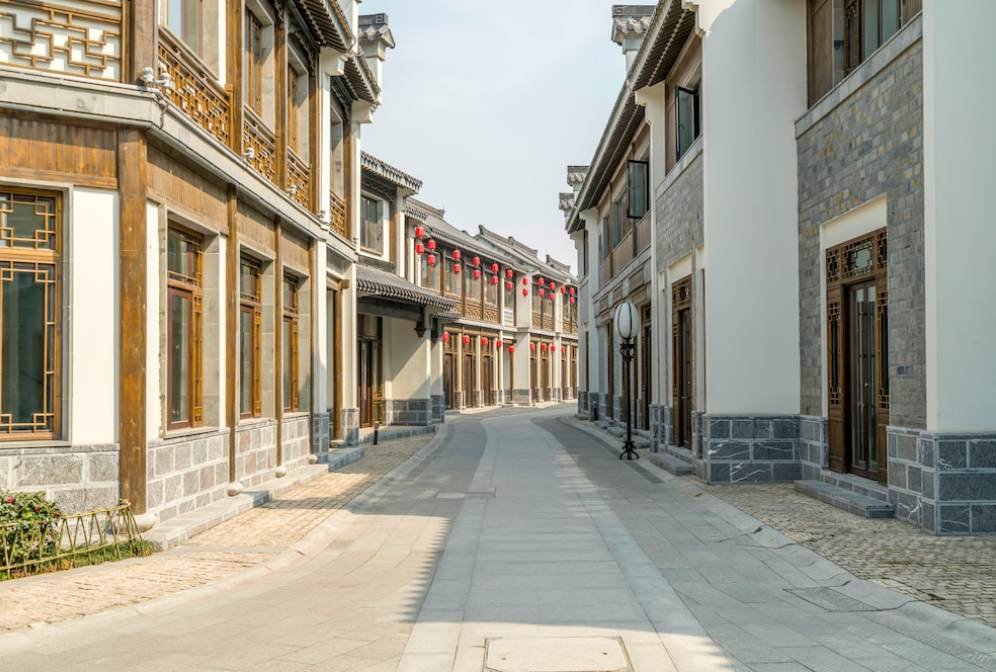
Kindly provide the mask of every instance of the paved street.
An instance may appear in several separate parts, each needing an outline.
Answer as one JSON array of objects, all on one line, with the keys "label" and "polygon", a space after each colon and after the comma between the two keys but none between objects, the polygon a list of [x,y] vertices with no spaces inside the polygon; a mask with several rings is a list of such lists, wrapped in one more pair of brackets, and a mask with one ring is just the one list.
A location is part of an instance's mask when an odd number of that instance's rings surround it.
[{"label": "paved street", "polygon": [[996,632],[854,576],[711,494],[692,479],[676,479],[644,463],[620,463],[612,449],[560,408],[533,412],[449,418],[446,431],[364,494],[320,522],[274,562],[222,582],[135,607],[0,637],[0,670],[300,670],[390,672],[560,672],[748,670],[759,672],[898,670],[914,672],[996,670]]}]

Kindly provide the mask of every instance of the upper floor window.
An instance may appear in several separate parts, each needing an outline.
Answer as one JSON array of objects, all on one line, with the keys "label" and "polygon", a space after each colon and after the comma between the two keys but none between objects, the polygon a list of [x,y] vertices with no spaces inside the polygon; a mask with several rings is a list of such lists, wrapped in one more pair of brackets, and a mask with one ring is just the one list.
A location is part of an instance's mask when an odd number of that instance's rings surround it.
[{"label": "upper floor window", "polygon": [[288,113],[288,147],[300,157],[307,159],[309,152],[309,129],[310,119],[308,102],[310,97],[308,72],[303,63],[293,57],[288,66],[287,79]]},{"label": "upper floor window", "polygon": [[680,158],[688,150],[698,137],[700,133],[699,124],[699,90],[697,86],[693,88],[676,87],[676,158]]},{"label": "upper floor window", "polygon": [[263,66],[265,58],[264,45],[263,24],[252,11],[246,10],[245,17],[244,63],[243,70],[246,104],[258,115],[263,116]]},{"label": "upper floor window", "polygon": [[58,344],[60,289],[57,270],[61,260],[61,197],[57,194],[24,190],[0,189],[0,439],[13,440],[28,438],[47,439],[55,438],[59,429],[59,376],[61,360]]},{"label": "upper floor window", "polygon": [[465,299],[480,304],[482,300],[482,277],[481,270],[468,263],[464,271],[464,281]]},{"label": "upper floor window", "polygon": [[444,290],[447,295],[457,297],[461,296],[461,280],[459,271],[460,267],[460,262],[456,261],[452,256],[448,255],[445,257],[444,270]]},{"label": "upper floor window", "polygon": [[284,278],[283,289],[283,324],[282,343],[283,411],[295,412],[299,410],[299,388],[298,349],[299,333],[298,329],[299,307],[299,284],[296,278],[288,276]]},{"label": "upper floor window", "polygon": [[440,264],[437,257],[433,256],[437,261],[431,265],[427,262],[430,255],[421,256],[420,263],[420,285],[425,288],[440,292],[442,291],[441,282]]},{"label": "upper floor window", "polygon": [[384,205],[382,201],[363,195],[361,205],[361,246],[367,250],[382,255],[384,251]]},{"label": "upper floor window", "polygon": [[845,74],[850,72],[894,34],[899,30],[901,17],[900,0],[846,0],[844,10],[845,27],[844,36]]},{"label": "upper floor window", "polygon": [[342,116],[333,105],[332,112],[330,140],[331,150],[331,169],[332,175],[331,188],[334,193],[341,197],[345,195],[344,144],[344,125]]},{"label": "upper floor window", "polygon": [[204,4],[202,0],[165,0],[165,24],[168,29],[188,46],[192,51],[204,58],[206,49],[205,40],[205,25]]},{"label": "upper floor window", "polygon": [[497,272],[493,272],[489,269],[484,272],[484,299],[485,305],[490,306],[497,307],[499,298],[499,286],[500,278]]},{"label": "upper floor window", "polygon": [[167,237],[167,429],[174,429],[198,426],[203,422],[203,242],[201,237],[178,228],[170,227]]},{"label": "upper floor window", "polygon": [[504,284],[504,295],[503,297],[505,310],[514,310],[516,303],[516,283],[511,279],[507,279]]},{"label": "upper floor window", "polygon": [[627,217],[634,219],[642,219],[649,210],[649,161],[645,160],[638,161],[630,160],[627,164],[627,172],[628,208]]},{"label": "upper floor window", "polygon": [[625,234],[624,227],[624,221],[625,209],[622,198],[612,203],[610,212],[611,218],[611,242],[610,249],[614,249],[621,241]]}]

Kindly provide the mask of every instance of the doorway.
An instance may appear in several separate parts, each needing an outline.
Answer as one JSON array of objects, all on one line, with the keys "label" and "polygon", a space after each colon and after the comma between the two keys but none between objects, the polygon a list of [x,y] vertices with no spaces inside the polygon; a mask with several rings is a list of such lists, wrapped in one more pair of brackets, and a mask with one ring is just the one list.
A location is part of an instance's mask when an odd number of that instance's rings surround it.
[{"label": "doorway", "polygon": [[482,357],[482,389],[485,406],[495,406],[494,373],[494,361],[492,355],[486,355]]},{"label": "doorway", "polygon": [[886,429],[889,424],[887,234],[885,229],[827,250],[826,265],[827,287],[827,370],[829,467],[834,471],[850,473],[883,483],[887,483]]},{"label": "doorway", "polygon": [[605,414],[607,418],[616,419],[615,404],[615,359],[614,336],[614,325],[611,319],[607,324],[607,333],[605,341],[607,345],[607,394]]},{"label": "doorway", "polygon": [[693,365],[692,328],[692,291],[691,276],[672,284],[672,332],[673,402],[672,406],[673,420],[673,445],[691,449],[692,445]]},{"label": "doorway", "polygon": [[641,428],[650,431],[651,372],[652,364],[651,326],[651,310],[649,304],[642,309],[641,360],[640,372],[641,378]]},{"label": "doorway", "polygon": [[371,427],[383,421],[382,329],[381,318],[360,314],[359,319],[358,358],[357,367],[357,392],[361,427]]},{"label": "doorway", "polygon": [[541,400],[539,385],[538,364],[537,355],[534,348],[530,355],[530,382],[532,389],[532,400],[534,404]]},{"label": "doorway", "polygon": [[475,391],[477,390],[475,370],[475,359],[473,354],[465,353],[464,358],[463,379],[464,403],[465,407],[472,407],[476,406]]},{"label": "doorway", "polygon": [[459,336],[458,335],[447,332],[443,340],[444,344],[443,366],[442,371],[445,405],[447,410],[456,410],[459,406],[456,394],[456,386],[458,377],[457,366],[458,361],[456,348]]}]

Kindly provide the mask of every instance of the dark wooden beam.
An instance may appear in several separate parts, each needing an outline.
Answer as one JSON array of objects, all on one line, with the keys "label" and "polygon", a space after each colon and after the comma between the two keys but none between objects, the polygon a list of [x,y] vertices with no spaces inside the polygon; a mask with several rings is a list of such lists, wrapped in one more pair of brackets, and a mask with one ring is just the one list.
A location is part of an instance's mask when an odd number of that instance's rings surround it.
[{"label": "dark wooden beam", "polygon": [[276,466],[282,466],[282,422],[284,410],[283,390],[282,386],[283,378],[283,298],[284,272],[282,258],[282,226],[279,218],[275,218],[274,225],[274,247],[275,251],[274,276],[274,374],[275,381],[274,395],[276,426]]},{"label": "dark wooden beam", "polygon": [[135,83],[139,81],[143,70],[147,67],[152,68],[156,76],[159,76],[157,52],[158,22],[156,12],[156,0],[132,0],[126,4],[128,14],[128,35],[126,41],[128,45],[128,51],[126,61],[127,65],[124,80],[129,83]]},{"label": "dark wooden beam", "polygon": [[120,497],[129,501],[135,513],[142,514],[147,510],[146,450],[147,446],[146,400],[147,303],[146,299],[147,277],[147,142],[143,133],[135,129],[121,129],[118,135],[119,187],[120,205],[120,367],[119,389]]},{"label": "dark wooden beam", "polygon": [[237,380],[239,349],[240,300],[239,273],[240,258],[239,237],[238,199],[235,187],[230,186],[228,190],[228,205],[227,209],[229,232],[227,243],[226,276],[226,286],[227,294],[225,301],[227,315],[226,362],[226,415],[230,431],[229,438],[229,482],[233,483],[237,480],[236,465],[237,443],[237,429],[240,417],[239,404],[239,385],[246,382]]},{"label": "dark wooden beam", "polygon": [[245,51],[244,40],[245,0],[227,0],[227,68],[226,81],[230,99],[231,123],[230,145],[234,152],[240,156],[244,154],[244,107],[243,62]]}]

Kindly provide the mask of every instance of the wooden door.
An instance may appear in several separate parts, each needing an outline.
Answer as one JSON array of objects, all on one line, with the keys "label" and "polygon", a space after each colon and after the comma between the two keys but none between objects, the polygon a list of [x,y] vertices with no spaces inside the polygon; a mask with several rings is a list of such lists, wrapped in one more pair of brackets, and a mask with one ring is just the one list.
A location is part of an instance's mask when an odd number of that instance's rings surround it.
[{"label": "wooden door", "polygon": [[694,388],[693,381],[694,370],[693,361],[694,353],[692,341],[692,291],[691,276],[672,284],[672,400],[673,444],[691,449],[692,443],[692,412]]},{"label": "wooden door", "polygon": [[482,357],[482,387],[483,391],[484,405],[489,406],[495,405],[494,394],[494,382],[493,359],[490,355]]},{"label": "wooden door", "polygon": [[455,356],[451,353],[445,353],[443,365],[443,379],[445,403],[448,410],[456,409],[455,398],[455,382],[456,378],[455,363]]},{"label": "wooden door", "polygon": [[611,320],[607,324],[607,336],[606,340],[607,348],[607,397],[605,415],[610,418],[615,419],[615,359],[614,336],[614,326]]},{"label": "wooden door", "polygon": [[543,398],[544,401],[550,401],[550,395],[551,382],[550,377],[550,358],[546,353],[542,353],[540,362],[541,372],[541,386]]},{"label": "wooden door", "polygon": [[875,283],[871,281],[848,287],[848,310],[847,314],[848,338],[847,414],[849,421],[849,471],[867,478],[875,478],[878,464],[877,411],[874,397],[876,389],[875,314],[876,310]]},{"label": "wooden door", "polygon": [[534,403],[541,400],[540,389],[540,384],[538,366],[539,366],[537,356],[534,351],[530,357],[530,383],[532,390],[532,399]]},{"label": "wooden door", "polygon": [[475,405],[475,392],[477,388],[475,370],[475,359],[473,354],[464,354],[464,361],[463,378],[464,404],[467,408]]},{"label": "wooden door", "polygon": [[358,346],[358,391],[358,401],[361,427],[371,427],[373,422],[373,396],[374,392],[372,381],[372,354],[371,341],[359,341]]},{"label": "wooden door", "polygon": [[642,429],[650,430],[650,414],[652,357],[650,308],[648,304],[643,311],[643,325],[641,341],[641,383],[640,387],[641,393]]}]

